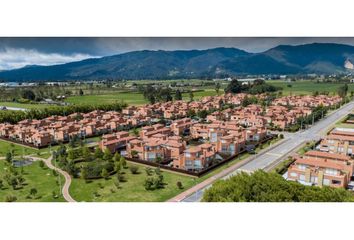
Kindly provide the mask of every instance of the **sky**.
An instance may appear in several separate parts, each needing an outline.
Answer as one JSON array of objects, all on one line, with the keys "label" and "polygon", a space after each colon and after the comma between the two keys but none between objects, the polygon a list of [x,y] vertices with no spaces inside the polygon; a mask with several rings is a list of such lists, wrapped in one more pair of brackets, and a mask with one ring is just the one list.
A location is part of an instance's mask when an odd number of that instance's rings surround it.
[{"label": "sky", "polygon": [[0,38],[0,70],[6,70],[20,68],[29,65],[50,65],[82,60],[83,59],[107,56],[138,50],[178,50],[205,49],[219,47],[233,47],[252,52],[261,52],[281,44],[296,45],[318,42],[335,43],[340,43],[354,45],[354,38],[338,38],[286,37],[268,38],[256,37],[248,38],[233,37],[187,38],[189,37],[181,38],[149,38],[145,37],[139,38],[111,38],[95,37],[87,38],[73,37],[67,38],[63,37],[59,38],[35,38]]}]

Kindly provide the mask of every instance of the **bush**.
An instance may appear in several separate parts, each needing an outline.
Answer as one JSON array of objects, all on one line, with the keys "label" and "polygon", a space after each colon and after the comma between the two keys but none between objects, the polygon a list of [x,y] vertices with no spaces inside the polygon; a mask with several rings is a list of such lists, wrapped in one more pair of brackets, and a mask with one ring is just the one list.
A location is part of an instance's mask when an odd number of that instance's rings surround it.
[{"label": "bush", "polygon": [[39,161],[39,166],[42,168],[44,168],[45,165],[43,161]]},{"label": "bush", "polygon": [[183,189],[183,185],[182,182],[179,181],[176,183],[178,188],[181,189]]},{"label": "bush", "polygon": [[13,195],[7,195],[5,198],[5,202],[13,202],[17,201],[17,197]]},{"label": "bush", "polygon": [[139,167],[134,165],[131,165],[130,168],[131,173],[134,174],[138,174],[139,172]]}]

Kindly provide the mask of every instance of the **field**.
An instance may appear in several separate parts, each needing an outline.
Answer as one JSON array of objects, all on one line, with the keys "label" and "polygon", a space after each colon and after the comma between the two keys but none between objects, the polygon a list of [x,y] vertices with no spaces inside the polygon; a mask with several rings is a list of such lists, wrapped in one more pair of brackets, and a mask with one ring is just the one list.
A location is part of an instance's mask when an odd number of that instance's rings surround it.
[{"label": "field", "polygon": [[38,152],[38,150],[33,148],[26,147],[16,144],[11,143],[6,141],[0,140],[0,157],[7,155],[5,154],[11,150],[15,151],[14,152],[14,155],[18,156],[21,155],[25,155],[34,154]]},{"label": "field", "polygon": [[[327,91],[331,93],[332,94],[336,94],[339,87],[344,85],[341,83],[330,83],[322,82],[318,83],[315,81],[303,80],[305,81],[297,81],[289,83],[281,80],[269,80],[271,81],[266,81],[270,84],[278,87],[282,87],[282,91],[284,95],[288,95],[292,94],[297,95],[303,94],[306,95],[310,95],[314,92],[316,91],[321,92]],[[354,84],[348,84],[349,90],[348,88],[348,93],[349,93],[354,90]],[[291,87],[287,87],[290,83]]]},{"label": "field", "polygon": [[[58,176],[54,176],[51,170],[44,168],[43,169],[39,166],[39,162],[35,162],[28,166],[23,167],[24,172],[22,176],[26,179],[25,184],[22,189],[14,190],[10,187],[4,181],[5,187],[2,189],[0,189],[0,201],[5,201],[6,196],[11,195],[16,196],[18,202],[43,202],[64,201],[63,197],[53,198],[52,193],[54,190],[59,195],[59,187],[57,183]],[[3,179],[5,172],[6,166],[4,160],[0,160],[0,179]],[[31,188],[36,188],[38,192],[35,198],[26,198],[29,194]],[[61,183],[65,182],[64,181],[63,177],[61,177]]]},{"label": "field", "polygon": [[[129,105],[143,105],[149,103],[144,97],[142,93],[128,92],[118,92],[116,93],[105,94],[99,95],[92,95],[76,96],[68,97],[66,101],[73,104],[81,104],[83,103],[88,104],[107,103],[111,103],[123,101]],[[212,96],[216,95],[216,91],[213,89],[204,89],[206,90],[198,91],[193,93],[195,101],[205,96]],[[189,93],[182,94],[184,100],[189,100]]]},{"label": "field", "polygon": [[[2,140],[0,140],[0,157],[4,157],[5,156],[7,152],[14,151],[14,155],[17,156],[39,154],[41,158],[48,158],[50,155],[50,151],[49,147],[43,148],[39,150],[34,148],[26,147],[19,144],[17,144]],[[88,138],[85,140],[87,144],[91,144],[100,140],[100,137],[91,137],[93,138]],[[59,144],[55,146],[51,147],[51,150],[55,150],[59,148]],[[68,144],[63,144],[66,145]]]},{"label": "field", "polygon": [[11,102],[0,102],[0,106],[12,107],[21,108],[30,109],[47,108],[51,106],[47,104],[34,104],[26,103],[28,104],[23,103]]},{"label": "field", "polygon": [[[88,183],[81,179],[73,179],[70,189],[70,193],[73,198],[78,201],[86,201],[90,202],[93,201],[100,202],[104,201],[111,202],[158,202],[165,201],[170,198],[193,186],[197,182],[191,177],[185,176],[173,173],[162,171],[164,177],[164,181],[166,184],[164,188],[155,190],[147,191],[144,187],[144,182],[147,176],[145,172],[145,167],[139,165],[139,174],[132,174],[129,169],[123,169],[124,175],[127,181],[120,183],[120,189],[117,189],[112,180],[117,177],[114,174],[109,180],[102,179],[94,180]],[[179,189],[176,185],[178,181],[182,182],[184,189]],[[99,194],[94,195],[95,191]],[[133,164],[129,162],[128,166]]]}]

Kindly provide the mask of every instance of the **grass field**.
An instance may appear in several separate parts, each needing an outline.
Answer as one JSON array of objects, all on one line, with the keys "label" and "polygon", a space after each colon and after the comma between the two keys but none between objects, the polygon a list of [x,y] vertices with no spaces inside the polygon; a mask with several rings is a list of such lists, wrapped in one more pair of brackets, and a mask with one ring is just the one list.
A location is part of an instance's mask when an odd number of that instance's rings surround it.
[{"label": "grass field", "polygon": [[12,150],[14,151],[14,155],[18,156],[19,155],[25,155],[34,154],[38,152],[38,150],[33,148],[26,147],[16,144],[11,143],[6,141],[0,140],[0,157],[6,155],[6,153]]},{"label": "grass field", "polygon": [[[47,168],[43,168],[43,169],[39,166],[39,162],[35,162],[28,166],[23,167],[24,172],[22,176],[26,179],[25,184],[22,189],[14,190],[10,187],[4,182],[5,187],[2,189],[0,189],[0,202],[5,200],[6,196],[11,195],[16,196],[18,202],[60,202],[65,201],[61,195],[59,198],[53,198],[52,193],[54,190],[59,195],[60,189],[56,181],[58,180],[58,176],[54,176],[51,170]],[[0,160],[0,179],[2,179],[5,173],[7,167],[4,160]],[[35,199],[27,198],[29,194],[31,188],[36,188],[38,192]],[[59,175],[61,178],[61,183],[64,183],[64,179]]]},{"label": "grass field", "polygon": [[19,108],[32,109],[38,109],[38,108],[42,109],[50,107],[52,105],[44,104],[32,104],[26,103],[28,104],[23,103],[11,102],[0,102],[0,106],[13,107]]},{"label": "grass field", "polygon": [[[129,169],[123,169],[124,175],[127,181],[120,183],[120,189],[116,188],[112,180],[117,177],[114,175],[108,180],[103,179],[93,180],[92,182],[88,183],[81,179],[73,179],[70,189],[70,193],[73,198],[78,201],[85,201],[92,202],[90,201],[103,202],[158,202],[165,201],[170,198],[191,187],[197,182],[190,177],[168,172],[163,171],[164,181],[166,184],[164,188],[150,191],[147,191],[144,187],[144,183],[147,176],[145,172],[145,167],[139,165],[139,174],[132,174]],[[176,185],[178,181],[182,182],[184,189],[179,189]],[[99,196],[95,197],[94,192],[98,192]],[[99,184],[100,184],[104,187],[100,188]],[[128,166],[133,164],[129,162]]]},{"label": "grass field", "polygon": [[[69,97],[66,101],[70,103],[77,104],[81,104],[83,103],[88,104],[107,103],[111,103],[123,101],[129,105],[140,105],[147,104],[148,102],[144,97],[142,93],[133,93],[126,92],[122,93],[109,94],[97,95],[93,95],[75,96]],[[216,95],[216,93],[214,89],[205,89],[204,91],[200,91],[194,92],[194,100],[197,100],[205,96],[212,96]],[[182,95],[184,100],[189,100],[189,93],[185,93],[183,94]]]},{"label": "grass field", "polygon": [[[306,95],[310,95],[314,92],[316,91],[321,92],[327,91],[331,93],[332,94],[336,94],[339,87],[344,85],[340,83],[321,83],[323,82],[318,83],[314,81],[308,81],[310,80],[302,81],[298,81],[289,83],[281,80],[272,80],[270,81],[266,81],[270,84],[278,87],[282,87],[283,89],[282,91],[284,95],[288,95],[292,94],[297,95],[303,94]],[[348,84],[349,90],[348,88],[348,93],[350,93],[350,91],[354,91],[354,84]],[[292,87],[287,87],[290,83]]]}]

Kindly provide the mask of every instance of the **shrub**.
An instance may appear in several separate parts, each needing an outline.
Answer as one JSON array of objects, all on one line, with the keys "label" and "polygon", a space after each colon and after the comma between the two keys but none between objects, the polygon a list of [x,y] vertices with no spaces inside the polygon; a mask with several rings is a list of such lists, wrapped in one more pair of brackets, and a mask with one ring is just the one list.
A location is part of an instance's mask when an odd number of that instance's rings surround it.
[{"label": "shrub", "polygon": [[132,165],[131,167],[130,165],[130,170],[132,174],[138,174],[139,168],[138,166]]},{"label": "shrub", "polygon": [[45,165],[43,161],[39,161],[39,166],[42,168],[44,168]]},{"label": "shrub", "polygon": [[5,198],[5,202],[13,202],[17,201],[17,197],[13,195],[7,195]]},{"label": "shrub", "polygon": [[178,188],[181,189],[183,189],[183,185],[182,182],[179,181],[176,183]]}]

